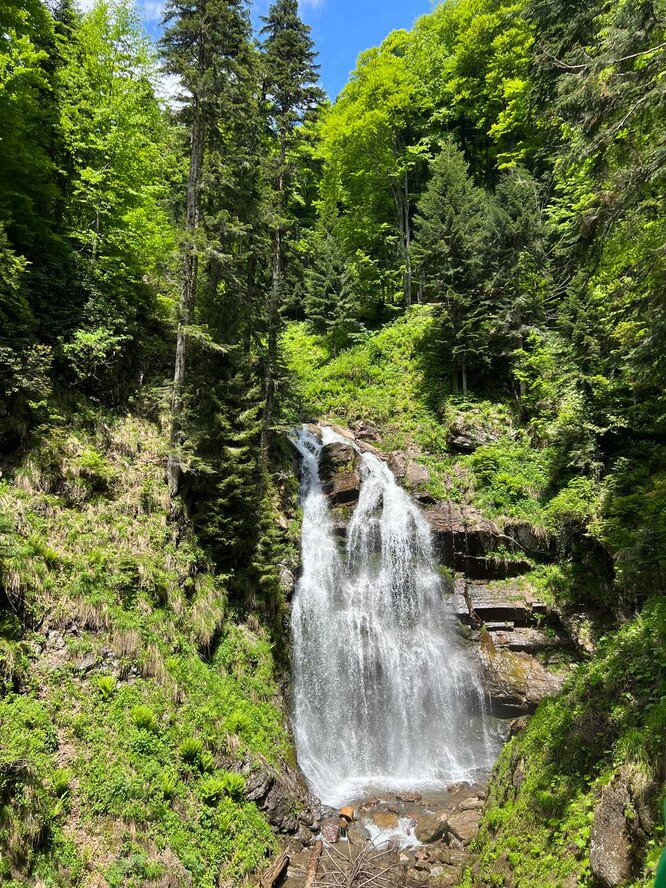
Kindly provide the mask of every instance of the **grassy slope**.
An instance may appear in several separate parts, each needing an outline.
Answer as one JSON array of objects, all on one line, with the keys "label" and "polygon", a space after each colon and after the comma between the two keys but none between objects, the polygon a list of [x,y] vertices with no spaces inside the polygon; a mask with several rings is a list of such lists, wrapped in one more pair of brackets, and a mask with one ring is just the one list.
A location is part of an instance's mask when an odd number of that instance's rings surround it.
[{"label": "grassy slope", "polygon": [[[480,862],[466,880],[469,885],[563,886],[590,884],[589,861],[590,824],[600,789],[620,767],[633,775],[634,784],[646,789],[664,777],[663,749],[666,742],[666,618],[663,601],[653,600],[643,613],[611,635],[569,681],[562,697],[542,705],[524,732],[513,738],[501,754],[478,848]],[[578,478],[558,489],[550,480],[555,471],[552,450],[546,445],[534,449],[507,401],[452,397],[432,358],[433,319],[429,307],[415,307],[407,316],[371,335],[368,340],[334,357],[327,350],[325,340],[309,333],[306,324],[292,324],[285,338],[288,360],[305,415],[349,423],[362,418],[379,424],[383,449],[416,447],[432,474],[431,490],[436,495],[474,503],[499,521],[508,516],[526,518],[556,534],[565,533],[570,517],[589,508]],[[543,565],[519,581],[539,586],[540,593],[560,603],[581,598],[573,564]],[[453,455],[446,444],[446,432],[453,418],[461,415],[493,432],[497,440],[468,455]],[[645,849],[643,874],[635,884],[648,886],[664,831],[657,824]],[[648,792],[649,804],[657,817],[657,796]]]},{"label": "grassy slope", "polygon": [[[0,485],[1,546],[0,578],[9,598],[0,609],[0,806],[0,883],[22,885],[29,870],[44,885],[197,885],[240,884],[275,845],[270,828],[255,806],[243,800],[243,778],[226,773],[242,760],[278,762],[291,755],[275,677],[271,641],[256,619],[240,622],[227,603],[224,578],[214,575],[195,539],[186,532],[176,548],[167,519],[168,497],[164,481],[165,440],[158,427],[142,419],[98,416],[96,426],[79,422],[56,428]],[[33,630],[23,634],[15,610]]]},{"label": "grassy slope", "polygon": [[[361,344],[331,357],[324,338],[310,334],[306,324],[291,324],[284,339],[290,368],[295,374],[305,413],[343,422],[365,419],[378,423],[385,451],[415,447],[420,451],[420,461],[431,470],[430,490],[438,496],[476,503],[491,515],[525,517],[542,524],[547,520],[540,501],[548,484],[549,449],[533,449],[525,431],[517,424],[509,401],[452,397],[437,367],[433,338],[436,330],[430,306],[414,306],[409,314],[382,328]],[[460,414],[498,439],[467,456],[452,455],[446,441],[450,423]]]}]

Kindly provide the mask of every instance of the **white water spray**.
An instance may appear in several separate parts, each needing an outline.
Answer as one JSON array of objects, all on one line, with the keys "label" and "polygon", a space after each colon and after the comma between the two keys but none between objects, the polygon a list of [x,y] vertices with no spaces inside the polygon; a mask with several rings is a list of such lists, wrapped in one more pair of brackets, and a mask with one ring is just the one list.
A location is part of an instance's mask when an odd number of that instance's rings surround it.
[{"label": "white water spray", "polygon": [[302,457],[302,575],[297,585],[292,612],[294,707],[294,727],[299,763],[312,788],[324,803],[334,806],[385,790],[436,789],[458,780],[470,779],[493,763],[497,744],[484,711],[483,694],[471,659],[455,632],[454,620],[435,567],[429,526],[418,508],[379,457],[362,453],[360,496],[348,528],[346,551],[341,553],[319,476],[319,458],[324,445],[336,441],[350,445],[349,441],[324,427],[322,440],[305,426],[292,439]]}]

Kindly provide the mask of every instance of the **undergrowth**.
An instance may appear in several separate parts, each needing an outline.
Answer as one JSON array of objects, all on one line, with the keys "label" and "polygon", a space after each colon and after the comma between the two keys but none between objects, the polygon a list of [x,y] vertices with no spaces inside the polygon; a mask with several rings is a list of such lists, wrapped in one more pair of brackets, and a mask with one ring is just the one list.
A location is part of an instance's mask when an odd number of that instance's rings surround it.
[{"label": "undergrowth", "polygon": [[613,634],[601,640],[596,655],[578,669],[559,698],[543,702],[526,727],[506,744],[496,767],[477,845],[478,862],[463,884],[470,886],[592,886],[589,858],[591,825],[602,788],[616,778],[629,785],[634,811],[624,811],[629,823],[635,825],[635,835],[630,836],[637,869],[634,888],[652,885],[654,871],[663,842],[663,829],[657,816],[666,774],[666,601],[658,597],[647,604],[642,613]]},{"label": "undergrowth", "polygon": [[263,815],[245,797],[245,781],[239,770],[279,763],[291,756],[275,673],[272,639],[257,617],[238,614],[228,598],[226,578],[217,574],[186,524],[177,545],[167,517],[169,504],[164,475],[165,438],[158,427],[137,417],[99,416],[96,425],[56,425],[0,485],[1,546],[0,554],[0,722],[0,881],[7,885],[77,886],[98,873],[110,886],[239,884],[275,849],[275,839]]},{"label": "undergrowth", "polygon": [[[521,517],[545,525],[542,501],[548,489],[550,450],[534,447],[527,432],[518,425],[510,398],[497,392],[488,397],[454,395],[438,367],[433,340],[436,335],[436,321],[432,306],[414,306],[408,313],[334,357],[328,350],[326,338],[312,333],[304,322],[290,324],[283,340],[288,361],[295,378],[303,415],[349,425],[360,419],[379,425],[383,451],[416,449],[419,461],[428,468],[431,477],[426,487],[435,497],[474,503],[491,515]],[[486,435],[490,442],[470,454],[459,453],[449,445],[450,428],[461,421]]]}]

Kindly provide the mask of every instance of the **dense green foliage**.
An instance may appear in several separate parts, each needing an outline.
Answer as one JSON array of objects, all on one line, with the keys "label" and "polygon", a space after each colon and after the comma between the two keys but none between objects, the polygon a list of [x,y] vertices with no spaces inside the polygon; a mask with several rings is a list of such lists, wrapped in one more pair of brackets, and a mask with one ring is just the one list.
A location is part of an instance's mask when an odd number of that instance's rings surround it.
[{"label": "dense green foliage", "polygon": [[[362,54],[350,81],[321,121],[319,236],[305,307],[315,333],[329,332],[330,348],[339,354],[342,336],[350,345],[382,319],[383,306],[408,306],[413,299],[434,304],[437,321],[428,333],[426,373],[430,407],[452,395],[492,396],[505,402],[525,431],[525,446],[543,450],[540,489],[549,497],[561,493],[560,505],[584,489],[589,505],[579,523],[614,561],[615,575],[607,590],[609,603],[621,610],[664,588],[666,532],[663,504],[664,454],[664,230],[664,136],[663,69],[666,14],[663,3],[598,2],[577,7],[526,0],[458,0],[442,4],[407,32],[392,33],[379,48]],[[511,494],[492,504],[500,511],[512,510]],[[325,283],[335,268],[339,288]]]},{"label": "dense green foliage", "polygon": [[[274,232],[280,226],[285,271],[293,275],[292,241],[300,226],[292,207],[294,184],[276,199],[276,159],[299,180],[300,123],[319,101],[313,50],[294,3],[277,3],[268,23],[289,13],[285,36],[298,32],[311,68],[303,74],[301,46],[291,60],[283,39],[257,46],[244,0],[167,3],[163,40],[157,47],[145,34],[130,0],[99,0],[83,15],[70,0],[49,4],[11,0],[0,9],[0,452],[2,462],[0,577],[0,882],[65,885],[103,877],[109,885],[236,883],[263,864],[276,841],[265,817],[245,799],[244,770],[282,765],[292,756],[277,681],[285,661],[284,597],[278,571],[295,560],[295,538],[279,528],[279,507],[292,504],[295,483],[277,488],[280,453],[269,434],[264,459],[259,456],[267,378],[279,378],[276,348],[284,288],[270,299]],[[182,94],[171,106],[159,98],[166,69]],[[164,468],[177,466],[179,496],[163,482]],[[183,373],[169,386],[178,347]]]},{"label": "dense green foliage", "polygon": [[15,471],[13,482],[0,485],[0,515],[7,532],[0,561],[0,579],[12,609],[3,611],[0,640],[0,672],[3,694],[0,704],[0,840],[3,850],[0,877],[4,884],[23,884],[28,872],[50,885],[78,885],[94,871],[104,876],[110,885],[137,885],[162,877],[180,884],[217,885],[220,877],[236,881],[263,862],[275,839],[256,807],[245,800],[243,776],[227,769],[279,763],[289,752],[275,676],[271,637],[257,620],[245,622],[228,598],[225,582],[191,532],[176,545],[166,518],[169,497],[162,467],[168,443],[155,425],[139,419],[99,416],[98,432],[69,426],[56,427]]},{"label": "dense green foliage", "polygon": [[[279,509],[294,496],[295,478],[287,483],[279,431],[304,418],[375,421],[385,450],[404,449],[429,468],[431,495],[475,505],[499,523],[525,520],[554,541],[558,563],[537,565],[523,578],[558,608],[602,614],[609,634],[560,699],[545,706],[502,755],[471,881],[481,885],[588,884],[589,813],[616,768],[651,787],[663,779],[663,597],[665,587],[666,195],[666,8],[663,0],[450,0],[364,54],[337,101],[327,106],[317,85],[316,52],[295,0],[275,0],[255,41],[246,0],[168,0],[161,43],[146,38],[130,0],[99,0],[84,14],[71,1],[9,0],[0,6],[0,723],[0,881],[77,886],[95,871],[111,885],[237,883],[260,865],[275,839],[256,806],[245,801],[244,771],[289,757],[275,673],[285,664],[283,566],[295,566],[295,535]],[[159,99],[165,71],[176,78],[179,100]],[[478,438],[464,453],[451,442],[461,427]],[[654,836],[641,843],[637,870],[654,855]],[[518,761],[525,765],[520,787],[513,779]]]}]

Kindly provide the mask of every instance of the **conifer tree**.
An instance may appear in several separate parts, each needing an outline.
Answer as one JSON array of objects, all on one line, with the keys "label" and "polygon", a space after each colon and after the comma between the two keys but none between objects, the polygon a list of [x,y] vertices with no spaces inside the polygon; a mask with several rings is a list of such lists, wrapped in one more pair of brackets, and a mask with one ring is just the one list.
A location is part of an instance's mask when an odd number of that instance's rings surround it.
[{"label": "conifer tree", "polygon": [[488,314],[484,285],[490,264],[488,246],[491,224],[488,198],[485,192],[472,182],[463,154],[451,143],[447,143],[433,163],[431,180],[419,203],[419,212],[415,222],[417,234],[415,255],[422,269],[425,293],[432,299],[443,303],[442,326],[443,344],[451,359],[453,390],[458,391],[460,381],[463,394],[467,393],[470,364],[481,359],[488,348],[481,331]]},{"label": "conifer tree", "polygon": [[358,300],[353,287],[354,271],[346,266],[339,241],[336,237],[333,222],[324,215],[311,234],[310,259],[305,275],[306,290],[303,305],[306,316],[315,331],[329,336],[331,348],[334,354],[347,344],[351,334],[359,331],[361,327],[358,317]]},{"label": "conifer tree", "polygon": [[276,0],[263,20],[264,95],[267,103],[270,129],[275,143],[275,156],[271,159],[269,179],[272,191],[272,244],[271,283],[268,313],[268,337],[265,376],[265,398],[262,428],[262,452],[266,452],[270,425],[274,409],[282,292],[284,271],[283,266],[284,253],[292,222],[289,212],[288,202],[293,170],[293,149],[298,137],[299,127],[323,99],[323,93],[317,84],[318,68],[309,27],[300,20],[297,0]]},{"label": "conifer tree", "polygon": [[179,78],[187,96],[183,115],[189,126],[190,150],[185,219],[185,235],[182,288],[180,299],[172,407],[171,451],[167,473],[172,497],[178,492],[181,463],[177,448],[183,443],[182,425],[183,399],[186,374],[188,330],[193,323],[201,241],[200,228],[203,172],[207,141],[232,104],[236,83],[243,78],[242,61],[249,39],[249,24],[247,8],[243,0],[169,0],[165,17],[167,27],[162,42],[168,70]]}]

